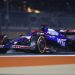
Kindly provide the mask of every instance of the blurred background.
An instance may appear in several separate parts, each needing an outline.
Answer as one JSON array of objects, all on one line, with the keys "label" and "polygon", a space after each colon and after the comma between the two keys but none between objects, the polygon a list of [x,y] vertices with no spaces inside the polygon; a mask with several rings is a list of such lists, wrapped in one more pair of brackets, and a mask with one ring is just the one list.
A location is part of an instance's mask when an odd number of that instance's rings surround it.
[{"label": "blurred background", "polygon": [[4,34],[7,34],[10,38],[14,38],[18,36],[19,33],[23,33],[26,34],[31,33],[29,32],[33,29],[37,29],[39,28],[41,24],[46,24],[50,26],[52,28],[56,30],[63,29],[75,29],[75,0],[0,0],[0,32]]}]

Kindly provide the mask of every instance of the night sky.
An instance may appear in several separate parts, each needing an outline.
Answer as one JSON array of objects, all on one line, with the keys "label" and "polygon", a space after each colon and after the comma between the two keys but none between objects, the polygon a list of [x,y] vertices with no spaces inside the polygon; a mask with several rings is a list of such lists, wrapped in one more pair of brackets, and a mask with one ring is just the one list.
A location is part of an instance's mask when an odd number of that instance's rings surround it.
[{"label": "night sky", "polygon": [[0,0],[0,9],[4,9],[6,6],[7,1],[8,1],[9,8],[12,10],[14,7],[14,9],[18,9],[23,10],[25,8],[30,7],[34,9],[38,9],[42,11],[65,11],[66,10],[75,11],[75,0],[4,0]]}]

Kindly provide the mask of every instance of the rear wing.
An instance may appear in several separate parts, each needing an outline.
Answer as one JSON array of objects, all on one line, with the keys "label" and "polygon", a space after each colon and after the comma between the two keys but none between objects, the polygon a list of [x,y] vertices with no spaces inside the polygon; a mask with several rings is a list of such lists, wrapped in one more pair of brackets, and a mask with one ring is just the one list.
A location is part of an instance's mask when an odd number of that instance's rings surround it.
[{"label": "rear wing", "polygon": [[75,29],[67,29],[69,30],[65,29],[58,30],[60,33],[68,35],[72,35],[75,34]]}]

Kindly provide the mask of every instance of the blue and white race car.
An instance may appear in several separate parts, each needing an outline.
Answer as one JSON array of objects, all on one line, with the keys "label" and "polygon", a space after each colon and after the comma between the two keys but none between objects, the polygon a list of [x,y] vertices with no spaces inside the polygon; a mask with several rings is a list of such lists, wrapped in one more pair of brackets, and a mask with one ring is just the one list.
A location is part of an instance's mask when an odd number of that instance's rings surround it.
[{"label": "blue and white race car", "polygon": [[26,36],[20,36],[20,37],[13,40],[4,45],[3,48],[8,49],[13,49],[17,51],[20,51],[18,50],[23,51],[27,51],[25,50],[39,53],[54,52],[58,52],[58,49],[56,48],[72,48],[74,44],[72,40],[69,39],[65,36],[59,32],[58,32],[53,29],[49,28],[45,26],[44,26],[40,29],[42,30],[35,30],[28,35]]}]

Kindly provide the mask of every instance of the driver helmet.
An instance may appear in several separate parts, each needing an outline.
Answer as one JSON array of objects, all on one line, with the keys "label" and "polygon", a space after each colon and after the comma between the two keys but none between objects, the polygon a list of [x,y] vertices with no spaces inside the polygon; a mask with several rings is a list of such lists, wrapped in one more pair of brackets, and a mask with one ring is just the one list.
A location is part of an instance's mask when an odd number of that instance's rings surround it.
[{"label": "driver helmet", "polygon": [[47,31],[48,29],[48,25],[41,25],[41,30],[43,31]]}]

